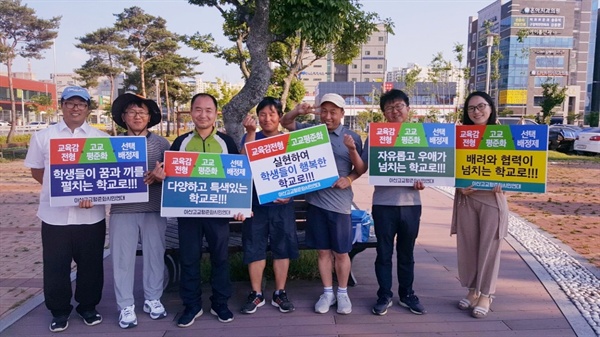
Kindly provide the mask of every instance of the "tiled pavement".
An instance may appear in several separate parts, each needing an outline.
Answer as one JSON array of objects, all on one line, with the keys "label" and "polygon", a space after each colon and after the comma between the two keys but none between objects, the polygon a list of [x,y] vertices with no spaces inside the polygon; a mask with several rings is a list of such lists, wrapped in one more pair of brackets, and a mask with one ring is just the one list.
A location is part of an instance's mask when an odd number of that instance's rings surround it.
[{"label": "tiled pavement", "polygon": [[[236,315],[233,323],[223,324],[210,315],[208,297],[204,297],[206,313],[187,329],[177,328],[175,322],[182,309],[177,293],[167,293],[162,297],[170,316],[160,321],[152,321],[141,310],[143,296],[140,287],[135,288],[139,326],[129,330],[121,330],[117,324],[117,314],[112,285],[112,273],[110,259],[105,260],[105,286],[103,299],[98,309],[106,318],[102,324],[92,327],[85,326],[78,317],[72,316],[70,326],[62,335],[113,336],[246,336],[460,336],[594,336],[591,329],[577,325],[579,312],[568,307],[571,303],[563,300],[559,309],[554,299],[561,295],[551,294],[520,255],[521,251],[505,243],[503,247],[500,278],[492,311],[486,319],[475,319],[456,308],[456,302],[465,295],[457,280],[455,238],[449,236],[449,224],[451,213],[451,198],[432,189],[426,189],[422,194],[424,205],[421,229],[415,251],[416,266],[415,291],[428,311],[427,315],[415,316],[395,303],[386,316],[374,316],[369,311],[374,302],[377,285],[373,271],[374,249],[369,249],[355,257],[352,268],[360,283],[349,291],[353,304],[353,313],[346,316],[336,314],[334,309],[323,315],[313,313],[313,306],[321,291],[320,281],[293,280],[288,283],[288,293],[298,309],[293,313],[284,315],[268,304],[261,308],[253,315],[237,314],[249,287],[244,283],[235,283],[235,294],[230,301],[230,307]],[[39,305],[1,333],[0,336],[29,336],[48,335],[49,314],[44,305]],[[354,183],[355,201],[361,209],[370,209],[371,188],[364,177]],[[38,290],[41,284],[38,274],[18,284]],[[4,265],[0,274],[1,288],[9,284],[11,277],[5,277]],[[29,306],[33,307],[38,296],[19,307],[18,311]],[[136,281],[141,279],[141,260],[138,259]],[[269,300],[272,284],[269,280],[266,293]],[[5,325],[8,316],[3,315],[0,326]],[[2,237],[11,234],[3,230]],[[12,249],[2,246],[2,252]],[[4,306],[5,293],[1,293]],[[205,286],[205,294],[211,291]]]}]

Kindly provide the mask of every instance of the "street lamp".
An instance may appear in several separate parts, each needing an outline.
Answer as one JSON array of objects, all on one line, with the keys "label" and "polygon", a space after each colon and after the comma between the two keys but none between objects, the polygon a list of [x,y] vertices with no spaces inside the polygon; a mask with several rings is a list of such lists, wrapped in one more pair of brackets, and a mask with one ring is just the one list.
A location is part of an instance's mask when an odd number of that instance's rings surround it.
[{"label": "street lamp", "polygon": [[487,56],[487,62],[486,83],[486,87],[485,92],[489,94],[490,94],[491,69],[491,50],[494,43],[494,38],[499,35],[498,34],[492,33],[488,33],[486,38]]}]

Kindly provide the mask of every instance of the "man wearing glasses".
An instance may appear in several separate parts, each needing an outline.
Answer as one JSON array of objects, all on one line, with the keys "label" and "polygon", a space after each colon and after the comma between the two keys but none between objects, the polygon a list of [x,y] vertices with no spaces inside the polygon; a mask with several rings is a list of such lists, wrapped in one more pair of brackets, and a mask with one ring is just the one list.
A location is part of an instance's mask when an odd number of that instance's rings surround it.
[{"label": "man wearing glasses", "polygon": [[166,139],[147,130],[161,122],[161,110],[155,101],[130,93],[124,93],[114,101],[111,108],[112,118],[117,125],[125,129],[124,136],[146,136],[148,170],[144,175],[144,181],[149,187],[149,202],[142,202],[110,205],[110,244],[113,267],[114,286],[117,304],[120,311],[119,326],[124,329],[137,326],[133,290],[136,253],[138,242],[142,243],[143,259],[143,278],[144,300],[143,311],[149,314],[151,319],[158,319],[166,317],[167,313],[160,300],[163,292],[164,272],[165,235],[167,220],[160,215],[162,181],[166,178],[162,163],[165,151],[169,150],[170,144]]},{"label": "man wearing glasses", "polygon": [[105,137],[109,135],[92,127],[85,121],[89,114],[90,95],[84,88],[73,86],[64,89],[61,96],[61,104],[63,115],[62,121],[32,135],[24,166],[31,168],[32,177],[41,184],[40,202],[37,215],[42,221],[41,232],[43,251],[43,271],[45,304],[54,317],[49,328],[51,332],[59,332],[67,329],[69,316],[73,308],[71,301],[72,294],[70,274],[72,261],[76,261],[77,269],[75,299],[79,304],[76,309],[86,325],[91,326],[98,324],[102,321],[102,317],[96,310],[96,305],[100,302],[103,285],[103,255],[106,226],[104,205],[93,206],[89,200],[80,202],[79,207],[50,207],[50,140],[57,138],[80,138]]},{"label": "man wearing glasses", "polygon": [[[422,181],[416,181],[412,187],[398,186],[374,186],[372,214],[377,242],[376,252],[375,271],[379,286],[377,293],[378,299],[371,312],[376,315],[385,315],[388,308],[392,306],[392,257],[394,249],[394,239],[396,239],[398,287],[399,305],[408,309],[415,314],[424,314],[425,310],[414,293],[413,287],[414,275],[414,246],[419,230],[421,211],[420,190],[425,189]],[[380,107],[387,122],[394,123],[408,122],[409,104],[409,97],[401,90],[393,89],[380,96]],[[362,153],[362,158],[368,168],[368,139]]]}]

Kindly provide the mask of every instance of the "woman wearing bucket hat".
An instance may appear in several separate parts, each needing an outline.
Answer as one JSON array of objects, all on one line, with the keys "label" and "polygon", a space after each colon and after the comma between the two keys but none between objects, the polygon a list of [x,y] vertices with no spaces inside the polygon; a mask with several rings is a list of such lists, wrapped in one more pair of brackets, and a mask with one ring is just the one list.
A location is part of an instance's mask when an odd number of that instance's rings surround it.
[{"label": "woman wearing bucket hat", "polygon": [[147,143],[147,159],[149,171],[145,173],[145,183],[149,185],[149,202],[111,205],[110,215],[110,243],[113,265],[114,285],[117,303],[120,312],[119,321],[120,328],[130,328],[137,325],[133,292],[135,263],[138,238],[141,238],[143,257],[143,286],[145,299],[143,309],[153,319],[165,318],[167,313],[160,300],[163,291],[164,271],[164,262],[166,219],[160,216],[161,184],[165,176],[162,162],[165,152],[171,146],[166,139],[151,132],[147,129],[161,122],[161,110],[154,101],[132,93],[126,93],[118,97],[113,103],[111,111],[114,123],[128,130],[122,135],[129,136],[145,136]]}]

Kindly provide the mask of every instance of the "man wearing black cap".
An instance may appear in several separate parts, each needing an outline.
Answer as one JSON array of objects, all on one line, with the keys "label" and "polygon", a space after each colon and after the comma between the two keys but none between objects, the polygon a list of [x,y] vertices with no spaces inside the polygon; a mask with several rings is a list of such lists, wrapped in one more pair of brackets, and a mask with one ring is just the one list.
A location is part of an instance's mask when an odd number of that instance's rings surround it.
[{"label": "man wearing black cap", "polygon": [[149,314],[152,319],[166,318],[167,313],[160,300],[163,292],[164,272],[165,234],[167,219],[160,216],[161,194],[161,185],[165,175],[162,163],[165,151],[169,150],[170,144],[166,139],[151,132],[147,129],[161,122],[161,112],[155,101],[130,93],[121,94],[113,103],[111,111],[114,122],[121,127],[126,129],[125,136],[146,136],[148,170],[145,174],[145,183],[149,185],[149,202],[143,202],[111,205],[110,243],[113,268],[115,295],[120,312],[119,325],[123,329],[137,326],[133,293],[136,252],[138,241],[142,242],[143,260],[143,277],[144,300],[143,311]]},{"label": "man wearing black cap", "polygon": [[77,269],[75,299],[79,304],[76,309],[86,325],[92,326],[102,322],[102,316],[94,309],[101,299],[103,284],[103,255],[106,226],[104,205],[92,206],[90,201],[81,201],[79,207],[50,207],[50,140],[57,138],[78,138],[107,137],[107,134],[92,127],[85,121],[89,114],[90,95],[84,88],[73,86],[64,89],[61,96],[62,121],[32,135],[24,166],[31,168],[32,177],[41,184],[40,202],[37,215],[42,221],[43,271],[45,304],[54,317],[49,328],[53,332],[59,332],[67,329],[69,316],[73,308],[71,301],[72,294],[70,274],[72,261],[76,261]]}]

